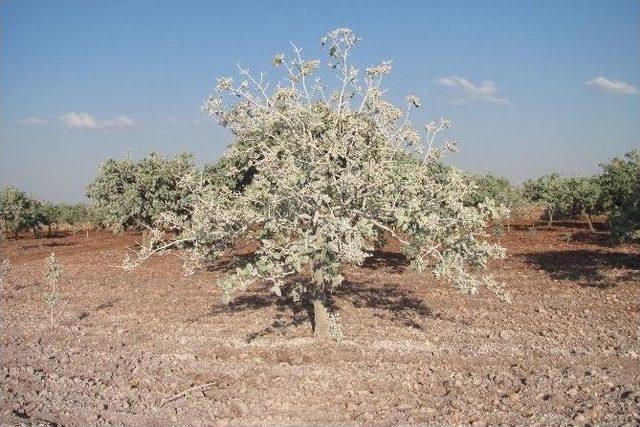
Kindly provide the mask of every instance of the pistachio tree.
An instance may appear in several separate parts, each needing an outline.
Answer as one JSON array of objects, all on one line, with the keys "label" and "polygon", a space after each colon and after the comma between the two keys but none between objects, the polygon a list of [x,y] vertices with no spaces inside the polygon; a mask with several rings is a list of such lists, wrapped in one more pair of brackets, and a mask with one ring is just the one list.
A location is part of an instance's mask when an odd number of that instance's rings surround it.
[{"label": "pistachio tree", "polygon": [[35,204],[35,212],[36,216],[39,220],[40,224],[47,227],[47,236],[51,237],[52,225],[60,225],[60,210],[58,205],[52,202],[47,201],[43,201]]},{"label": "pistachio tree", "polygon": [[420,98],[410,94],[403,109],[388,101],[382,82],[393,70],[389,60],[361,71],[352,61],[352,53],[360,41],[351,30],[343,28],[329,32],[321,41],[328,54],[328,68],[324,71],[320,59],[304,59],[302,49],[292,43],[291,55],[277,54],[273,60],[282,77],[268,81],[266,73],[255,74],[238,65],[239,79],[219,77],[215,91],[205,102],[203,109],[233,134],[233,141],[221,160],[219,174],[235,184],[218,187],[203,185],[199,175],[193,174],[182,183],[193,192],[194,203],[189,225],[169,213],[163,220],[184,230],[173,242],[157,243],[155,250],[142,251],[138,260],[126,262],[132,266],[155,251],[178,245],[186,248],[185,265],[189,270],[213,263],[223,255],[234,257],[234,241],[254,240],[259,246],[250,259],[238,257],[235,272],[219,282],[226,302],[252,285],[265,284],[279,297],[286,291],[297,301],[302,298],[313,306],[315,335],[324,339],[330,335],[332,294],[345,281],[343,269],[345,265],[361,265],[384,238],[396,239],[417,271],[431,270],[436,277],[450,281],[460,291],[473,294],[483,285],[505,298],[509,296],[485,270],[490,259],[504,257],[504,249],[485,240],[487,223],[505,214],[505,209],[488,199],[472,207],[465,203],[471,189],[462,173],[438,162],[442,155],[455,149],[455,143],[439,137],[452,123],[443,118],[432,121],[419,130],[411,126],[410,111],[420,107]]},{"label": "pistachio tree", "polygon": [[86,224],[91,222],[91,214],[88,206],[84,203],[59,203],[57,206],[58,213],[57,222],[60,224],[64,224],[72,226],[78,225],[84,223]]},{"label": "pistachio tree", "polygon": [[588,177],[576,177],[568,178],[564,184],[564,197],[567,213],[571,215],[580,215],[586,220],[590,231],[595,231],[592,219],[593,215],[603,213],[601,187],[598,178],[593,175]]},{"label": "pistachio tree", "polygon": [[35,235],[37,228],[41,225],[43,218],[40,203],[33,197],[14,187],[8,186],[0,189],[0,234],[11,233],[15,235],[24,230],[33,229]]},{"label": "pistachio tree", "polygon": [[[190,193],[180,184],[181,178],[195,170],[191,154],[181,153],[172,159],[153,152],[137,162],[128,156],[121,160],[109,159],[101,164],[97,176],[87,189],[87,196],[92,199],[95,216],[100,218],[104,226],[111,228],[115,233],[128,229],[141,229],[145,231],[155,224],[160,215],[166,211],[182,218],[189,213]],[[143,246],[148,246],[148,242],[143,242]],[[147,239],[146,232],[143,239]]]},{"label": "pistachio tree", "polygon": [[634,192],[628,198],[623,206],[614,210],[610,215],[612,237],[620,241],[640,241],[640,177],[636,184]]},{"label": "pistachio tree", "polygon": [[633,150],[620,157],[615,157],[611,160],[600,165],[603,171],[598,180],[602,190],[602,204],[608,212],[613,238],[620,240],[640,240],[640,150]]},{"label": "pistachio tree", "polygon": [[523,185],[523,190],[524,196],[532,202],[540,204],[546,208],[548,219],[549,228],[553,223],[554,214],[560,211],[566,206],[565,191],[564,187],[565,183],[564,179],[556,172],[526,181]]},{"label": "pistachio tree", "polygon": [[505,206],[512,214],[524,205],[524,201],[520,189],[512,184],[507,178],[496,176],[492,174],[469,174],[467,178],[471,184],[475,189],[469,197],[468,202],[474,205],[478,205],[488,199]]}]

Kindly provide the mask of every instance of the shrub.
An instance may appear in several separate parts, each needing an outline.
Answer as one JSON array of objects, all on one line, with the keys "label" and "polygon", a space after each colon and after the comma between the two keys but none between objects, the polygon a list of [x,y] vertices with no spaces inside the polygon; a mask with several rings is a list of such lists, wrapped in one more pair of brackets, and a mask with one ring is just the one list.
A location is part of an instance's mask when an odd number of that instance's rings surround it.
[{"label": "shrub", "polygon": [[137,162],[128,157],[121,160],[108,159],[100,166],[97,177],[88,187],[87,196],[94,201],[94,214],[99,218],[103,225],[117,232],[128,229],[142,229],[153,226],[163,212],[170,212],[182,218],[188,213],[190,191],[179,184],[182,177],[195,171],[191,154],[182,153],[170,159],[154,152]]},{"label": "shrub", "polygon": [[[316,336],[326,338],[336,315],[329,310],[332,291],[344,281],[343,265],[360,265],[373,251],[375,242],[388,235],[397,240],[415,268],[432,270],[436,277],[449,280],[461,291],[474,294],[483,284],[504,298],[508,297],[495,280],[484,271],[489,259],[504,257],[504,249],[483,240],[488,221],[502,216],[506,211],[488,199],[474,207],[464,203],[472,190],[459,170],[443,166],[437,161],[443,153],[456,149],[453,142],[436,140],[440,132],[450,126],[450,120],[440,119],[425,125],[423,136],[411,126],[408,117],[410,109],[420,107],[419,98],[408,96],[406,112],[387,101],[380,83],[391,71],[391,61],[367,69],[361,83],[358,71],[351,62],[351,53],[360,40],[348,29],[337,29],[322,39],[328,51],[330,72],[336,73],[340,82],[334,89],[327,86],[335,77],[324,80],[319,75],[320,60],[303,60],[300,48],[293,46],[292,59],[277,54],[274,61],[284,72],[287,84],[268,85],[264,73],[255,78],[248,70],[240,68],[241,81],[237,84],[232,78],[219,78],[215,93],[206,102],[203,108],[234,134],[234,140],[220,164],[221,176],[232,179],[233,185],[222,189],[204,185],[198,174],[192,174],[183,184],[195,191],[191,223],[186,224],[172,215],[165,216],[165,221],[185,228],[175,241],[160,245],[155,251],[174,245],[188,245],[185,266],[189,269],[210,264],[222,254],[234,255],[233,244],[240,239],[254,240],[260,245],[252,259],[237,258],[235,274],[220,282],[226,301],[252,284],[268,283],[274,293],[280,296],[286,289],[294,299],[306,298],[313,304]],[[137,262],[127,261],[129,267],[145,259],[153,251],[143,250]],[[415,160],[410,153],[421,156]]]}]

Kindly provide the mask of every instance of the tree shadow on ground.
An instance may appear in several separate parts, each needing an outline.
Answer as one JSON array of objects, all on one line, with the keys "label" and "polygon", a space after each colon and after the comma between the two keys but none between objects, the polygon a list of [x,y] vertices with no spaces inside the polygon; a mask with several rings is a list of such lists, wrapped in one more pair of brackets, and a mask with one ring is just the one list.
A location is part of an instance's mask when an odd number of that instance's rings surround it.
[{"label": "tree shadow on ground", "polygon": [[282,314],[277,314],[275,320],[270,325],[259,330],[251,333],[246,338],[246,342],[250,343],[256,339],[274,334],[282,334],[287,329],[291,327],[297,327],[310,321],[314,317],[308,314],[299,313],[295,313],[288,319],[283,319],[284,315]]},{"label": "tree shadow on ground", "polygon": [[21,246],[21,250],[25,250],[44,247],[60,247],[75,246],[79,244],[76,242],[63,242],[55,241],[53,242],[44,243],[30,244]]},{"label": "tree shadow on ground", "polygon": [[[441,318],[429,308],[420,297],[415,295],[410,289],[402,288],[397,284],[391,284],[378,281],[347,280],[329,297],[328,306],[330,311],[338,306],[351,305],[357,308],[371,308],[374,316],[420,330],[424,329],[421,323],[422,318]],[[246,338],[249,343],[257,338],[275,334],[282,334],[286,329],[307,324],[313,327],[313,313],[311,302],[307,298],[296,301],[285,295],[289,295],[288,289],[283,288],[283,297],[278,297],[269,291],[268,285],[248,293],[239,295],[227,305],[218,304],[212,307],[208,313],[187,319],[188,322],[195,322],[206,316],[215,316],[242,312],[248,310],[259,310],[267,308],[275,308],[277,312],[272,323],[258,331],[251,333]],[[394,265],[395,261],[390,264]]]},{"label": "tree shadow on ground", "polygon": [[7,241],[32,240],[63,239],[75,235],[75,233],[69,230],[60,230],[52,229],[50,234],[47,230],[41,230],[35,234],[31,231],[23,231],[17,234],[11,233],[7,233],[5,237]]},{"label": "tree shadow on ground", "polygon": [[[562,231],[566,229],[575,230],[576,232],[591,233],[586,222],[572,221],[554,221],[552,225],[549,227],[547,222],[540,221],[536,220],[536,221],[512,223],[508,225],[508,229],[512,231],[530,231],[533,227],[538,231]],[[608,224],[604,223],[594,222],[593,225],[597,233],[598,232],[609,232]]]},{"label": "tree shadow on ground", "polygon": [[[547,273],[556,280],[568,280],[576,282],[581,286],[603,288],[612,287],[624,282],[634,281],[640,279],[640,257],[636,254],[632,254],[620,252],[611,252],[596,250],[563,250],[524,254],[522,256],[526,262]],[[632,270],[622,272],[615,270]]]},{"label": "tree shadow on ground", "polygon": [[571,233],[568,237],[570,242],[574,242],[579,243],[595,245],[606,247],[613,247],[615,242],[611,238],[610,234],[608,233],[585,231],[577,231]]},{"label": "tree shadow on ground", "polygon": [[[295,301],[290,297],[279,297],[270,292],[267,286],[262,288],[255,290],[250,294],[245,294],[237,296],[228,304],[219,304],[212,306],[206,315],[211,316],[226,315],[230,313],[237,313],[249,310],[252,311],[259,310],[271,307],[275,307],[277,312],[274,319],[271,324],[255,332],[250,333],[245,339],[249,343],[260,337],[267,336],[273,334],[282,334],[286,329],[308,323],[313,327],[313,314],[310,302],[306,300]],[[194,322],[205,316],[192,317],[187,321]],[[287,290],[283,288],[283,295],[288,295]]]},{"label": "tree shadow on ground", "polygon": [[[547,227],[548,223],[536,221],[535,223],[536,227],[547,229],[564,229],[568,228],[578,230],[589,231],[587,222],[579,220],[560,219],[552,222],[551,228]],[[601,222],[593,221],[592,223],[596,231],[608,231],[608,224]]]},{"label": "tree shadow on ground", "polygon": [[257,256],[253,253],[246,253],[242,254],[236,254],[232,257],[227,257],[217,260],[210,265],[206,267],[207,271],[214,271],[226,273],[228,274],[236,271],[236,268],[241,268],[248,264],[257,261]]},{"label": "tree shadow on ground", "polygon": [[409,266],[409,262],[403,253],[397,252],[380,250],[372,251],[372,255],[366,258],[362,266],[363,268],[372,269],[390,269],[395,273],[401,273]]},{"label": "tree shadow on ground", "polygon": [[43,238],[47,239],[60,238],[65,238],[73,235],[74,233],[73,232],[68,230],[53,229],[52,228],[51,233],[45,232],[44,233],[42,237]]},{"label": "tree shadow on ground", "polygon": [[350,302],[355,308],[370,308],[374,310],[373,316],[383,319],[390,320],[420,330],[424,330],[420,320],[424,318],[439,319],[440,315],[434,313],[432,309],[425,304],[423,300],[416,296],[408,289],[401,289],[395,284],[378,285],[371,283],[347,281],[336,291],[336,298]]},{"label": "tree shadow on ground", "polygon": [[111,299],[103,303],[102,303],[95,308],[95,311],[98,311],[114,307],[117,303],[121,301],[121,298],[114,298],[116,299]]}]

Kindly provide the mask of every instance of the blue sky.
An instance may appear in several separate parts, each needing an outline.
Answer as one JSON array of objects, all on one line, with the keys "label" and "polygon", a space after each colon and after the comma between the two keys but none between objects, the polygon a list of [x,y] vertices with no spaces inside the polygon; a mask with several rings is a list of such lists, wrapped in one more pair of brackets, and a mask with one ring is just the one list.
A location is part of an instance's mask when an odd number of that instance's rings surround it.
[{"label": "blue sky", "polygon": [[393,58],[394,73],[386,82],[392,99],[399,101],[411,91],[422,97],[422,107],[413,119],[415,124],[445,115],[455,124],[447,136],[458,140],[462,150],[448,160],[466,170],[497,173],[516,182],[556,170],[569,175],[598,172],[597,163],[640,146],[640,1],[357,1],[341,2],[263,1],[257,2],[173,1],[50,1],[6,0],[1,3],[2,106],[0,152],[0,185],[12,184],[48,200],[81,200],[99,162],[108,157],[120,157],[129,150],[139,156],[153,149],[170,154],[183,150],[192,151],[201,162],[215,161],[230,141],[230,136],[201,114],[200,106],[215,84],[215,76],[234,75],[237,63],[271,72],[272,54],[286,50],[290,40],[305,48],[306,56],[323,56],[318,40],[330,29],[347,26],[363,39],[353,57],[362,67]]}]

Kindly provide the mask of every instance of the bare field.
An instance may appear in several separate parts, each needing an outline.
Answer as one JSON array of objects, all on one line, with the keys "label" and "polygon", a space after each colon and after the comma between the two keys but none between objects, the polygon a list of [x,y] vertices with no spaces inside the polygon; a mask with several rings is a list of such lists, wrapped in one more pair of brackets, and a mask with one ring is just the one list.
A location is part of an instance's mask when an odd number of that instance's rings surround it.
[{"label": "bare field", "polygon": [[[184,278],[177,254],[155,257],[131,274],[116,267],[139,236],[96,232],[39,239],[24,237],[9,240],[0,247],[14,265],[2,290],[2,365],[0,403],[2,424],[78,425],[363,424],[438,424],[637,425],[640,421],[640,364],[639,355],[640,245],[606,246],[604,234],[588,234],[577,224],[564,224],[532,233],[525,227],[515,227],[501,238],[510,258],[494,264],[495,275],[506,283],[514,302],[505,305],[486,292],[470,298],[431,278],[411,271],[395,251],[380,252],[364,266],[347,270],[346,290],[335,294],[345,340],[323,344],[314,341],[306,308],[278,299],[264,289],[241,295],[227,308],[220,303],[220,293],[214,283],[220,272],[210,271]],[[49,309],[44,298],[49,288],[43,277],[45,259],[53,250],[66,268],[59,287],[62,298],[55,311],[56,329],[49,328]]]}]

